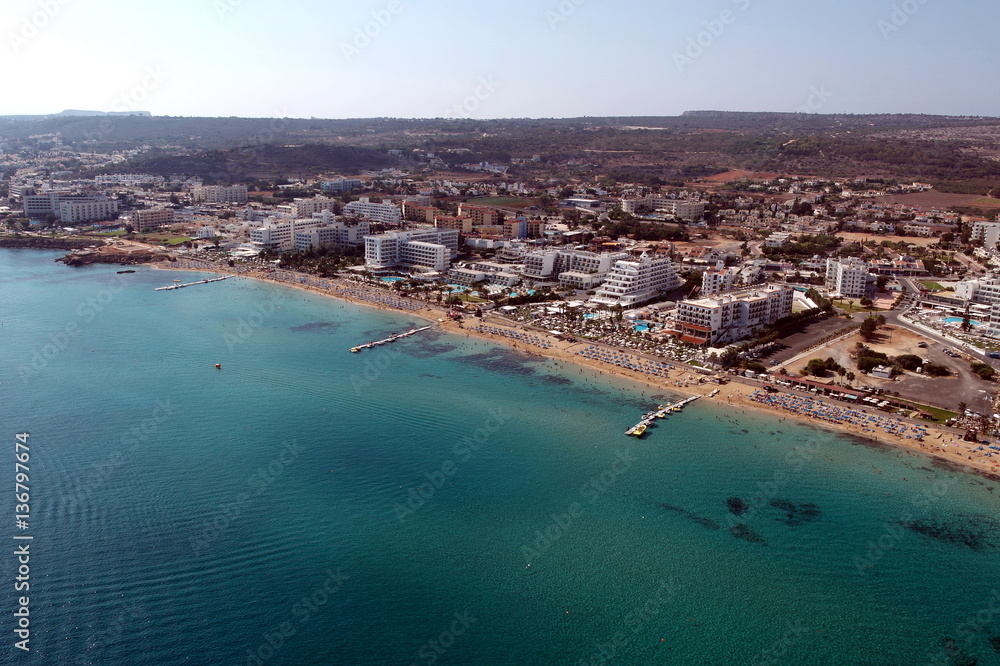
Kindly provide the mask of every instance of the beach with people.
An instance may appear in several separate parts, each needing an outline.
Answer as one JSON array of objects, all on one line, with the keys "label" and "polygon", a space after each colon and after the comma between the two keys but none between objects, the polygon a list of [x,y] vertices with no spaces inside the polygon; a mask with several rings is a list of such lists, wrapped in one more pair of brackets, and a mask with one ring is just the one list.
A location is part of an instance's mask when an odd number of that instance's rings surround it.
[{"label": "beach with people", "polygon": [[963,440],[963,431],[926,421],[890,414],[871,408],[814,397],[807,393],[783,387],[778,392],[767,392],[760,381],[725,375],[592,341],[569,340],[545,331],[537,330],[489,311],[481,318],[463,315],[464,319],[451,319],[449,307],[396,294],[382,287],[342,278],[325,278],[289,271],[249,266],[221,266],[207,262],[179,259],[175,263],[154,265],[159,270],[211,271],[271,282],[375,308],[402,312],[426,319],[443,331],[460,336],[475,337],[578,366],[580,373],[590,373],[594,378],[615,377],[629,380],[647,388],[706,397],[714,391],[713,401],[734,409],[778,415],[879,443],[895,445],[911,452],[946,460],[948,464],[964,466],[1000,482],[1000,446]]}]

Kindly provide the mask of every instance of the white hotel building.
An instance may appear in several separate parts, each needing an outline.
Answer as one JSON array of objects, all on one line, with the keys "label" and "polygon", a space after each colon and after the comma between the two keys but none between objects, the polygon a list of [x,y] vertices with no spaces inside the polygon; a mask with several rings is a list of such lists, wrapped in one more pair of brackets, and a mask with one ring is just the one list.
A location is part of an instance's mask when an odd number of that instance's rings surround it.
[{"label": "white hotel building", "polygon": [[422,227],[416,229],[369,236],[365,237],[365,251],[366,267],[373,269],[387,269],[400,267],[421,269],[440,272],[449,270],[452,260],[458,256],[459,231],[455,229],[441,229],[430,227]]},{"label": "white hotel building", "polygon": [[250,230],[250,243],[259,250],[283,251],[294,249],[297,233],[320,226],[324,221],[320,218],[312,218],[310,219],[273,220],[260,227]]},{"label": "white hotel building", "polygon": [[790,286],[766,285],[760,288],[737,294],[730,294],[716,298],[708,298],[681,301],[678,305],[674,321],[675,333],[682,341],[700,345],[713,345],[727,344],[750,336],[762,327],[772,323],[792,313],[793,290]]},{"label": "white hotel building", "polygon": [[358,201],[349,203],[344,208],[344,214],[348,215],[368,217],[372,220],[385,224],[398,225],[402,223],[402,210],[394,204],[372,203],[368,197],[363,197]]},{"label": "white hotel building", "polygon": [[598,253],[576,250],[546,250],[525,254],[523,274],[527,279],[542,280],[556,277],[561,285],[579,289],[591,289],[601,284],[616,262],[629,259],[628,253]]},{"label": "white hotel building", "polygon": [[248,193],[247,186],[243,184],[228,186],[199,186],[194,188],[192,192],[192,200],[195,202],[214,203],[246,203],[248,200]]},{"label": "white hotel building", "polygon": [[314,216],[321,224],[315,227],[294,231],[294,246],[296,250],[307,250],[311,248],[317,249],[331,247],[340,249],[365,245],[365,238],[370,232],[370,223],[365,220],[348,221],[335,219],[331,212],[326,212]]},{"label": "white hotel building", "polygon": [[645,197],[635,198],[621,198],[621,207],[624,213],[634,214],[640,207],[644,206],[654,211],[671,214],[678,219],[693,221],[700,219],[705,212],[705,203],[696,201],[673,199],[659,195],[652,194]]},{"label": "white hotel building", "polygon": [[618,305],[626,308],[641,304],[679,288],[683,283],[676,273],[671,260],[667,258],[651,259],[645,254],[638,260],[620,260],[615,263],[602,285],[590,300],[591,303],[613,306]]},{"label": "white hotel building", "polygon": [[870,273],[870,265],[866,262],[853,257],[840,260],[832,259],[826,260],[826,273],[825,286],[830,296],[849,298],[856,298],[871,297],[875,295],[877,276]]}]

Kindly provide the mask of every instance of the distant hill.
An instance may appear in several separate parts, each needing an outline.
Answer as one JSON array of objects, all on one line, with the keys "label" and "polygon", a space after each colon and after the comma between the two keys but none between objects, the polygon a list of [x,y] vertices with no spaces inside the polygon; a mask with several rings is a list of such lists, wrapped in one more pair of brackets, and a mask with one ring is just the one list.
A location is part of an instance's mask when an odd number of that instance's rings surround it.
[{"label": "distant hill", "polygon": [[140,162],[126,167],[164,175],[183,173],[222,180],[311,175],[315,173],[384,168],[408,163],[387,154],[390,149],[433,152],[450,165],[484,161],[507,164],[515,157],[541,159],[512,167],[509,174],[521,178],[564,176],[645,182],[680,182],[733,169],[807,175],[886,177],[927,181],[964,192],[983,193],[1000,185],[1000,118],[918,115],[737,112],[697,110],[677,116],[591,117],[552,119],[371,119],[207,118],[90,115],[84,111],[66,111],[59,115],[29,118],[0,117],[0,140],[11,151],[40,147],[33,135],[56,134],[71,148],[98,151],[123,150],[146,144],[154,149]]}]

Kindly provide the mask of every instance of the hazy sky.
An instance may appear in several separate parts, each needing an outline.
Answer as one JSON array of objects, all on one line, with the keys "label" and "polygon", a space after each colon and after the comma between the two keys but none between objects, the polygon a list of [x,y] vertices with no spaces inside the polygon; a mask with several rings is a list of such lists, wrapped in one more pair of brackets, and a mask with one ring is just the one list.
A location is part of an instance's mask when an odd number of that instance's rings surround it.
[{"label": "hazy sky", "polygon": [[6,0],[0,5],[1,59],[9,86],[0,103],[0,114],[47,114],[67,109],[151,111],[155,115],[285,117],[538,117],[672,115],[694,108],[743,111],[896,112],[1000,116],[998,5],[984,0],[839,0],[825,4],[792,0],[366,0],[175,0],[168,2],[109,0]]}]

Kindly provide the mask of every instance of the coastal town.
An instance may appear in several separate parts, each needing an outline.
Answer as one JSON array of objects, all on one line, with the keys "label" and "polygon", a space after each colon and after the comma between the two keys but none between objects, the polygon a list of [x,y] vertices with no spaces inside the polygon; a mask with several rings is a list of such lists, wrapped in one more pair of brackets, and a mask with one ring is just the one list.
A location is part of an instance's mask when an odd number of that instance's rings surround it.
[{"label": "coastal town", "polygon": [[994,374],[1000,348],[999,200],[941,194],[925,183],[858,177],[846,181],[736,171],[673,186],[626,183],[516,181],[508,167],[484,163],[445,173],[393,169],[264,183],[207,184],[197,177],[117,172],[128,155],[74,155],[108,172],[85,179],[52,169],[66,153],[52,136],[49,149],[25,161],[4,184],[7,204],[0,209],[4,247],[66,247],[66,264],[143,264],[271,280],[379,307],[419,313],[441,327],[661,386],[755,408],[774,409],[871,438],[891,440],[991,472],[1000,465],[992,440],[1000,429]]}]

